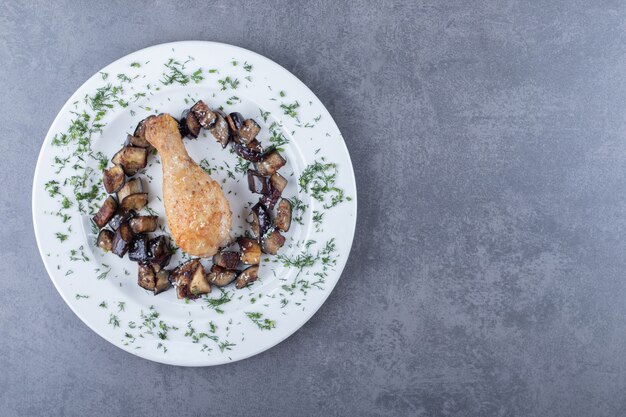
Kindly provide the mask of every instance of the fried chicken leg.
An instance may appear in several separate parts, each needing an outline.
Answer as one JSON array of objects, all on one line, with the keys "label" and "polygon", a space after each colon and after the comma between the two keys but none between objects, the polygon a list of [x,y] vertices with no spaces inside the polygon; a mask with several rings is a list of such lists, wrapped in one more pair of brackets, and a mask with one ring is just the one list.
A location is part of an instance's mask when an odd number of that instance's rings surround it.
[{"label": "fried chicken leg", "polygon": [[146,140],[157,149],[161,159],[163,175],[163,192],[167,223],[177,246],[192,256],[205,257],[214,255],[222,244],[228,240],[232,224],[232,216],[229,204],[219,184],[192,160],[185,149],[176,120],[166,113],[146,120]]}]

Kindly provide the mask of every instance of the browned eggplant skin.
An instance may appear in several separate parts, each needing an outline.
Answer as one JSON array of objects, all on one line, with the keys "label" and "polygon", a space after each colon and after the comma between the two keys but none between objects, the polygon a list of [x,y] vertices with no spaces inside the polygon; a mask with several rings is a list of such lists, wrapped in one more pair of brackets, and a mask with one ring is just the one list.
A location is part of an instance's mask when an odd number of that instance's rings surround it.
[{"label": "browned eggplant skin", "polygon": [[274,174],[281,168],[286,164],[286,160],[281,156],[279,152],[275,150],[272,150],[266,153],[265,153],[261,161],[257,162],[255,165],[256,170],[262,175],[266,176],[270,176]]},{"label": "browned eggplant skin", "polygon": [[148,201],[148,193],[137,193],[128,196],[123,199],[120,205],[120,209],[124,211],[134,210],[138,211],[147,205]]},{"label": "browned eggplant skin", "polygon": [[243,237],[238,238],[238,243],[241,249],[241,255],[240,259],[244,264],[251,265],[259,264],[261,256],[261,248],[259,244],[256,240],[249,238]]},{"label": "browned eggplant skin", "polygon": [[221,287],[225,286],[229,284],[234,281],[239,273],[236,270],[224,268],[218,265],[213,265],[207,277],[208,281],[212,284]]},{"label": "browned eggplant skin", "polygon": [[263,252],[273,255],[277,254],[279,249],[284,245],[286,239],[282,236],[278,230],[274,229],[265,236],[263,237],[262,242],[262,246]]},{"label": "browned eggplant skin", "polygon": [[217,114],[210,109],[201,99],[191,107],[190,111],[194,113],[199,123],[203,128],[208,129],[214,124],[217,118]]},{"label": "browned eggplant skin", "polygon": [[156,275],[151,265],[138,264],[138,285],[146,290],[154,292],[156,285]]},{"label": "browned eggplant skin", "polygon": [[282,232],[287,232],[289,229],[291,224],[292,208],[291,204],[289,200],[282,198],[278,204],[277,209],[277,213],[274,222],[275,226]]},{"label": "browned eggplant skin", "polygon": [[168,265],[171,258],[172,253],[166,236],[162,235],[154,238],[150,240],[149,245],[149,250],[150,262],[154,264],[158,264],[162,267]]},{"label": "browned eggplant skin", "polygon": [[180,123],[183,124],[186,130],[187,136],[193,138],[197,138],[200,132],[201,126],[196,116],[193,112],[189,110],[185,110],[182,114]]},{"label": "browned eggplant skin", "polygon": [[132,176],[147,166],[147,158],[148,152],[147,148],[144,148],[132,146],[125,146],[112,158],[112,163],[120,165],[123,169],[126,175]]},{"label": "browned eggplant skin", "polygon": [[270,182],[274,189],[278,190],[278,192],[282,193],[288,182],[288,180],[283,177],[277,172],[270,176]]},{"label": "browned eggplant skin", "polygon": [[115,235],[113,231],[106,229],[101,229],[98,235],[97,242],[97,246],[106,252],[110,252],[112,250],[114,237]]},{"label": "browned eggplant skin", "polygon": [[228,269],[235,269],[239,263],[240,257],[240,253],[233,251],[219,251],[213,258],[213,264]]},{"label": "browned eggplant skin", "polygon": [[143,233],[148,233],[153,232],[157,229],[158,225],[158,216],[138,216],[130,219],[130,225],[132,230],[134,234]]},{"label": "browned eggplant skin", "polygon": [[132,232],[128,223],[122,223],[116,231],[114,236],[112,252],[117,255],[121,258],[127,253],[130,244],[132,240],[133,236]]},{"label": "browned eggplant skin", "polygon": [[130,195],[139,193],[143,193],[143,186],[142,179],[139,177],[129,180],[117,193],[117,198],[119,202],[123,202],[124,198]]},{"label": "browned eggplant skin", "polygon": [[[178,298],[188,298],[192,299],[197,298],[202,293],[206,293],[210,292],[210,285],[206,279],[205,273],[203,267],[198,259],[194,259],[189,261],[175,269],[170,276],[170,280],[177,286],[177,292]],[[205,283],[200,281],[202,280],[206,281],[208,288],[201,286]],[[192,291],[192,283],[193,283],[195,291]]]},{"label": "browned eggplant skin", "polygon": [[108,223],[116,213],[118,205],[114,198],[112,196],[108,196],[99,210],[92,219],[99,229],[100,229],[107,225]]},{"label": "browned eggplant skin", "polygon": [[263,195],[268,193],[270,185],[268,180],[266,176],[261,175],[258,171],[249,169],[247,172],[248,187],[251,192]]},{"label": "browned eggplant skin", "polygon": [[253,140],[254,140],[258,133],[260,132],[261,128],[253,119],[246,119],[242,124],[239,129],[239,133],[242,140],[245,144],[249,144]]},{"label": "browned eggplant skin", "polygon": [[214,124],[210,130],[211,133],[217,141],[221,144],[222,148],[226,147],[230,139],[230,134],[228,124],[225,118],[224,113],[218,110],[217,112],[217,118]]},{"label": "browned eggplant skin", "polygon": [[[160,269],[156,274],[156,283],[154,293],[156,295],[165,291],[169,289],[171,285],[169,278],[170,274],[170,270]],[[152,268],[156,269],[153,265]]]},{"label": "browned eggplant skin", "polygon": [[105,170],[103,178],[103,184],[108,194],[114,193],[118,191],[124,186],[125,182],[125,174],[121,166],[115,165],[110,168]]},{"label": "browned eggplant skin", "polygon": [[248,285],[258,279],[258,271],[259,265],[254,265],[249,267],[243,271],[237,276],[236,281],[236,288],[239,289],[245,288]]}]

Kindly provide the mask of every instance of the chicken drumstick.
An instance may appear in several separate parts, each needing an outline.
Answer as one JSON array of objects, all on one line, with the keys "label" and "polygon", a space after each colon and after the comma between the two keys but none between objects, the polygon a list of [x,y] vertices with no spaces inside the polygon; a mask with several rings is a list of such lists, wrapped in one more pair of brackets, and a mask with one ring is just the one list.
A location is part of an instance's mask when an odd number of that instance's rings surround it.
[{"label": "chicken drumstick", "polygon": [[161,158],[163,175],[163,192],[167,223],[177,246],[190,255],[201,257],[213,256],[228,239],[232,223],[232,217],[229,204],[219,184],[194,162],[188,154],[183,143],[176,120],[166,113],[146,120],[146,140],[157,149]]}]

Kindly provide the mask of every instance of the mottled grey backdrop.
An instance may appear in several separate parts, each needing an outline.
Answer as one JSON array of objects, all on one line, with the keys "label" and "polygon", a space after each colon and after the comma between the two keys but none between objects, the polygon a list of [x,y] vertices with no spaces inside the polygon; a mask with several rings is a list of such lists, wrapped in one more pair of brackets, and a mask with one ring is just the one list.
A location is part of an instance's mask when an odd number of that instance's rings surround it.
[{"label": "mottled grey backdrop", "polygon": [[[31,1],[9,2],[0,0],[0,180],[0,278],[0,414],[6,416],[58,415],[63,416],[198,416],[202,414],[273,416],[624,416],[626,412],[626,3],[618,1],[462,1],[378,2],[308,1],[298,5],[285,1],[186,2]],[[337,121],[353,158],[359,192],[359,220],[354,246],[343,277],[325,305],[298,333],[270,351],[238,363],[203,369],[184,369],[152,363],[123,352],[90,331],[66,306],[47,277],[36,247],[31,220],[31,182],[40,145],[56,113],[74,90],[95,71],[126,54],[157,43],[189,39],[214,40],[245,47],[271,58],[294,73],[318,95]]]}]

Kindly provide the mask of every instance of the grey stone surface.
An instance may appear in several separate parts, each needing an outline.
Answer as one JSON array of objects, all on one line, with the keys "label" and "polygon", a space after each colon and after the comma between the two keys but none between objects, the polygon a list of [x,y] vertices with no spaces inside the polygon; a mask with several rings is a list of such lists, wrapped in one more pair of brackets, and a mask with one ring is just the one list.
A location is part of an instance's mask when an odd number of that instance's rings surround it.
[{"label": "grey stone surface", "polygon": [[[319,416],[614,416],[626,414],[626,3],[617,1],[463,1],[377,2],[307,1],[299,5],[286,1],[206,2],[98,2],[44,1],[0,2],[0,123],[1,232],[0,245],[0,416],[58,415],[67,416],[196,416],[200,415]],[[344,134],[353,159],[359,190],[359,220],[354,246],[343,277],[325,305],[300,331],[273,349],[248,360],[213,368],[187,369],[156,364],[125,353],[94,334],[67,308],[48,278],[38,254],[31,223],[30,187],[40,143],[60,107],[82,82],[106,64],[137,49],[163,42],[190,39],[222,41],[257,51],[291,70],[323,100]]]}]

